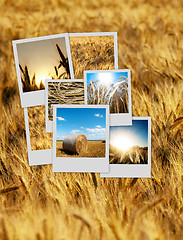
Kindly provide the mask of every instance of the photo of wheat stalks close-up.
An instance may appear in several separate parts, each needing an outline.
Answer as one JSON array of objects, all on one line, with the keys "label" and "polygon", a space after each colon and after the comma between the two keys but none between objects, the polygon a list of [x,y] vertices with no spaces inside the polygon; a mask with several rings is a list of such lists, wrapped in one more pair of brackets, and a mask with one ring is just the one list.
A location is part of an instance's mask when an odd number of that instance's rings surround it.
[{"label": "photo of wheat stalks close-up", "polygon": [[110,105],[110,113],[128,113],[129,111],[129,104],[128,83],[128,72],[105,72],[107,71],[101,72],[102,71],[98,72],[92,72],[86,73],[87,87],[87,103],[90,104],[97,104]]},{"label": "photo of wheat stalks close-up", "polygon": [[110,126],[110,133],[109,154],[110,164],[147,164],[148,162],[148,120],[132,120],[132,125],[130,126]]},{"label": "photo of wheat stalks close-up", "polygon": [[70,81],[68,82],[48,82],[48,120],[52,121],[53,119],[53,104],[84,104],[84,82],[76,82]]},{"label": "photo of wheat stalks close-up", "polygon": [[78,79],[82,79],[83,77],[83,71],[86,70],[103,70],[114,69],[115,67],[115,63],[114,58],[115,60],[114,51],[114,36],[113,36],[107,35],[109,36],[83,36],[69,37],[70,47],[74,73],[74,77]]},{"label": "photo of wheat stalks close-up", "polygon": [[[40,1],[10,1],[1,0],[0,5],[0,27],[1,31],[0,42],[0,103],[1,107],[0,124],[0,239],[12,240],[17,239],[21,240],[30,239],[42,240],[49,239],[68,240],[72,239],[81,240],[92,240],[96,239],[109,240],[138,239],[159,240],[172,239],[181,240],[183,235],[183,129],[183,27],[182,23],[183,15],[183,1],[155,0],[135,0],[129,1],[121,0],[67,1],[47,0],[46,2]],[[30,167],[28,162],[24,115],[21,107],[12,44],[12,40],[36,37],[67,32],[98,32],[102,31],[118,31],[118,47],[119,69],[131,69],[132,105],[132,116],[152,116],[151,168],[151,178],[126,179],[120,178],[100,178],[100,174],[78,173],[53,173],[51,165]]]},{"label": "photo of wheat stalks close-up", "polygon": [[21,79],[23,92],[27,92],[41,90],[45,89],[44,80],[47,79],[66,79],[70,78],[70,74],[69,63],[67,54],[68,54],[66,46],[66,40],[64,36],[59,38],[33,41],[34,42],[18,43],[17,46],[17,51],[19,62],[19,66],[21,74]]}]

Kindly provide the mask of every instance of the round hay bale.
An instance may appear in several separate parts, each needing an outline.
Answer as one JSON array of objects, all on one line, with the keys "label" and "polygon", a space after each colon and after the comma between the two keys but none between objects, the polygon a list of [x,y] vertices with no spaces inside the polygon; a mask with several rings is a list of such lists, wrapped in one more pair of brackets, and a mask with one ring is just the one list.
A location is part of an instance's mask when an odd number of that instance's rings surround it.
[{"label": "round hay bale", "polygon": [[63,143],[63,148],[64,150],[69,152],[72,153],[79,154],[83,153],[87,151],[87,139],[85,135],[84,134],[81,134],[77,135],[70,135],[64,138]]}]

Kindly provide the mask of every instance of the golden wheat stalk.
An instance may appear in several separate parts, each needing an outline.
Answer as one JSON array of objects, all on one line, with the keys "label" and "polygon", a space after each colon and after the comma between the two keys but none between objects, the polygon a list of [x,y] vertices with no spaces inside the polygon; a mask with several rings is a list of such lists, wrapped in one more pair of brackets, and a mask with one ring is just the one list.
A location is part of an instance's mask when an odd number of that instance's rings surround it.
[{"label": "golden wheat stalk", "polygon": [[90,81],[90,83],[87,88],[88,98],[88,103],[91,104],[106,104],[110,105],[110,112],[113,113],[124,113],[129,111],[128,108],[128,83],[126,80],[118,81],[117,83],[113,84],[109,87],[107,87],[103,84],[99,85],[100,81],[96,80],[97,81]]}]

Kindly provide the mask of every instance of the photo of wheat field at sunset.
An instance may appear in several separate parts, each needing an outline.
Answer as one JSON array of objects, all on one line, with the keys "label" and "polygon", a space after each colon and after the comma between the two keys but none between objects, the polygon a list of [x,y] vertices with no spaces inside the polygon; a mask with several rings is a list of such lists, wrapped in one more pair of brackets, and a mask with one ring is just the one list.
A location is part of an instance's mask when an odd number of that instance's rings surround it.
[{"label": "photo of wheat field at sunset", "polygon": [[[20,0],[14,1],[0,0],[0,105],[1,109],[0,120],[0,239],[5,240],[130,240],[182,240],[183,232],[183,23],[183,2],[179,0],[134,0],[130,1],[122,0],[95,0],[91,1],[81,0],[64,1],[60,0],[32,1]],[[131,69],[132,116],[151,116],[151,178],[100,178],[100,173],[52,173],[52,165],[34,166],[29,167],[25,127],[24,110],[21,106],[12,42],[16,40],[63,33],[102,32],[118,32],[118,69]],[[30,111],[32,145],[35,149],[45,147],[42,141],[44,133],[44,105]],[[85,51],[78,45],[77,49],[71,46],[71,52],[74,51],[73,62],[73,67],[77,76],[83,78],[83,69],[90,64],[90,54]],[[98,62],[93,61],[93,67],[102,61],[106,62],[105,66],[99,65],[103,69],[114,69],[113,57],[107,44],[101,40],[101,48],[96,52],[100,58]],[[24,73],[27,65],[31,80],[36,72],[30,70],[28,57],[21,65]],[[53,72],[56,76],[54,68],[59,66],[60,57],[54,44],[56,61],[51,64]],[[44,139],[46,146],[52,148],[50,137]],[[136,167],[137,163],[129,166]],[[83,56],[78,54],[84,51]]]},{"label": "photo of wheat field at sunset", "polygon": [[68,50],[66,46],[66,37],[58,37],[56,38],[45,39],[39,40],[33,39],[34,41],[24,42],[24,40],[20,43],[16,44],[17,48],[17,52],[19,61],[19,66],[21,74],[21,80],[22,84],[23,92],[27,92],[32,91],[41,90],[45,88],[44,81],[46,79],[56,79],[54,78],[61,79],[70,78],[70,73],[68,57]]}]

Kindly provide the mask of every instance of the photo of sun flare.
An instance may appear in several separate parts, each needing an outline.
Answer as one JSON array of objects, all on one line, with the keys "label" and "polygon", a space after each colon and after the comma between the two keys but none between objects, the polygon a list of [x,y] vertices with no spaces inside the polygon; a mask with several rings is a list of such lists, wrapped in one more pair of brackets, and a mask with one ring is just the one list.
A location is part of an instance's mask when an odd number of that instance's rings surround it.
[{"label": "photo of sun flare", "polygon": [[132,120],[132,125],[130,126],[110,126],[109,152],[110,158],[109,156],[110,164],[147,164],[148,162],[148,120]]},{"label": "photo of sun flare", "polygon": [[126,134],[126,136],[119,136],[113,139],[113,140],[109,143],[113,146],[123,151],[126,151],[130,149],[133,145],[133,140],[130,136],[129,138]]}]

